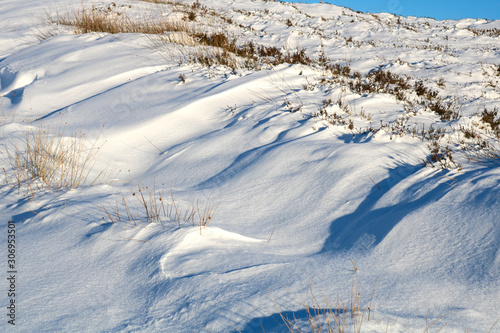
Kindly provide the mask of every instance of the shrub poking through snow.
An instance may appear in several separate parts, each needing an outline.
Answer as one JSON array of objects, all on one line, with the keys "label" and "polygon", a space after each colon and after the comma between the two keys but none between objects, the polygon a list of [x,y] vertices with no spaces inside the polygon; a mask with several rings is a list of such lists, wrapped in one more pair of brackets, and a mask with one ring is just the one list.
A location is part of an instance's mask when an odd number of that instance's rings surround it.
[{"label": "shrub poking through snow", "polygon": [[493,134],[500,138],[500,117],[498,107],[495,107],[494,109],[490,111],[486,108],[485,107],[481,114],[481,119],[484,123],[489,124],[490,127]]}]

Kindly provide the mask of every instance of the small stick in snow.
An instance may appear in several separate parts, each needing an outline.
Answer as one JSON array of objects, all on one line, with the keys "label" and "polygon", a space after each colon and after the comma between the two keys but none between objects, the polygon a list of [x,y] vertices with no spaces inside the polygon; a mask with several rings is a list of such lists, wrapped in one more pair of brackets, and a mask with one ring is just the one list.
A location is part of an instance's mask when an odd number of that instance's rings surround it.
[{"label": "small stick in snow", "polygon": [[378,183],[377,183],[373,180],[371,176],[369,176],[370,179],[373,183],[378,189],[382,189],[381,188]]},{"label": "small stick in snow", "polygon": [[269,243],[271,239],[271,238],[273,235],[276,227],[279,221],[279,216],[275,224],[271,234],[269,238],[267,243]]},{"label": "small stick in snow", "polygon": [[145,136],[143,137],[154,147],[162,154],[165,152],[161,150],[154,144]]}]

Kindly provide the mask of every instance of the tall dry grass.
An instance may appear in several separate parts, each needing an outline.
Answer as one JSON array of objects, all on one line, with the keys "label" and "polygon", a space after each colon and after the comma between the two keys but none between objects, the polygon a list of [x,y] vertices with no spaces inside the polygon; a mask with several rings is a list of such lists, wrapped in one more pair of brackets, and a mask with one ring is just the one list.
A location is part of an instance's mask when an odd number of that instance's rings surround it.
[{"label": "tall dry grass", "polygon": [[190,25],[186,22],[178,20],[173,20],[162,15],[149,15],[140,20],[131,18],[125,13],[110,11],[94,6],[88,7],[84,6],[78,10],[74,10],[67,14],[62,14],[58,13],[54,16],[48,14],[48,19],[50,23],[75,27],[77,33],[103,32],[112,34],[123,33],[160,34],[173,31],[183,31],[188,32],[191,30]]},{"label": "tall dry grass", "polygon": [[[303,333],[301,332],[322,333],[342,333],[351,332],[355,333],[368,332],[373,332],[375,327],[377,332],[388,332],[391,321],[394,324],[398,322],[398,318],[388,318],[379,313],[378,318],[375,320],[375,312],[373,306],[374,297],[377,281],[375,281],[369,302],[366,298],[363,301],[359,286],[358,267],[351,258],[352,268],[353,269],[349,302],[344,302],[339,296],[336,302],[332,302],[322,293],[319,298],[314,291],[311,282],[309,285],[309,291],[306,300],[302,300],[288,289],[289,294],[296,300],[305,311],[307,318],[298,318],[294,315],[290,316],[284,314],[270,294],[270,297],[279,316],[278,322],[283,324],[285,331]],[[425,318],[425,327],[422,331],[423,333],[436,332],[440,332],[451,326],[456,327],[458,322],[452,324],[445,319],[451,314],[451,311],[431,319],[428,312]],[[496,325],[500,322],[500,318],[497,319],[487,333],[493,332]],[[408,323],[407,332],[416,332],[416,329],[411,330]],[[471,327],[467,327],[464,332],[469,332]]]},{"label": "tall dry grass", "polygon": [[[353,286],[351,290],[351,300],[347,303],[338,298],[336,302],[331,302],[322,292],[320,297],[316,296],[311,283],[309,287],[309,293],[305,301],[296,296],[293,292],[289,291],[290,295],[297,301],[305,311],[307,318],[298,318],[294,315],[290,316],[284,314],[276,303],[272,296],[270,296],[279,316],[278,323],[283,324],[284,330],[293,333],[344,333],[351,332],[355,333],[368,332],[388,332],[390,327],[398,322],[405,322],[400,318],[390,318],[380,314],[375,320],[375,313],[372,307],[372,303],[375,291],[376,282],[375,282],[369,303],[362,302],[360,293],[358,288]],[[451,313],[451,311],[431,319],[428,312],[425,318],[425,327],[420,330],[410,328],[409,321],[405,332],[421,332],[425,333],[436,332],[440,332],[452,327],[455,332],[458,322],[448,322],[447,318]],[[499,322],[500,318],[498,318],[487,332],[492,333]],[[471,327],[466,327],[464,332],[470,332]],[[403,326],[397,329],[399,332]],[[265,332],[264,327],[261,331]]]},{"label": "tall dry grass", "polygon": [[163,184],[158,187],[154,181],[152,186],[147,186],[141,183],[137,183],[130,180],[129,184],[124,191],[120,190],[120,193],[114,205],[102,206],[103,211],[110,222],[125,222],[130,223],[133,227],[140,226],[145,227],[151,223],[158,223],[164,228],[166,223],[172,227],[181,228],[186,225],[197,226],[201,233],[203,228],[207,227],[212,221],[219,206],[220,202],[216,203],[208,198],[205,204],[200,205],[199,199],[188,204],[175,199],[172,186],[168,192]]},{"label": "tall dry grass", "polygon": [[[123,12],[94,6],[88,7],[84,6],[67,14],[48,15],[49,23],[74,27],[76,33],[83,33],[98,32],[114,34],[121,33],[128,33],[145,34],[152,48],[180,62],[198,63],[205,66],[224,65],[233,69],[242,68],[256,69],[261,65],[277,65],[282,63],[303,64],[312,64],[312,59],[308,57],[304,49],[290,50],[283,50],[274,46],[259,45],[252,42],[240,43],[237,38],[216,27],[207,27],[188,17],[204,16],[204,10],[201,5],[194,5],[189,7],[169,1],[161,2],[172,6],[180,6],[179,11],[189,13],[187,20],[170,18],[161,8],[157,8],[158,12],[146,15],[142,18],[132,18]],[[219,15],[220,19],[226,22],[227,18]]]},{"label": "tall dry grass", "polygon": [[85,184],[94,184],[104,179],[107,171],[103,170],[96,175],[92,173],[98,158],[99,150],[99,135],[93,142],[89,142],[82,130],[65,136],[66,128],[48,125],[38,120],[35,126],[28,128],[22,139],[16,141],[4,139],[6,154],[8,158],[8,165],[2,168],[5,185],[16,187],[19,191],[24,190],[27,197],[34,197],[36,192],[44,190],[57,192],[79,187]]}]

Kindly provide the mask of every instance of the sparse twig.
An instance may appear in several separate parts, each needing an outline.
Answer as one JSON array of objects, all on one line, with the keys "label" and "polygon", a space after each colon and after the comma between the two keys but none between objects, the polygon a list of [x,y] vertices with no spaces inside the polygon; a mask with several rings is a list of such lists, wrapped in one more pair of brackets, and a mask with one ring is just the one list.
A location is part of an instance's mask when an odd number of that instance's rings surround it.
[{"label": "sparse twig", "polygon": [[273,235],[277,225],[279,221],[279,217],[278,217],[271,233],[267,242],[268,243],[269,243]]}]

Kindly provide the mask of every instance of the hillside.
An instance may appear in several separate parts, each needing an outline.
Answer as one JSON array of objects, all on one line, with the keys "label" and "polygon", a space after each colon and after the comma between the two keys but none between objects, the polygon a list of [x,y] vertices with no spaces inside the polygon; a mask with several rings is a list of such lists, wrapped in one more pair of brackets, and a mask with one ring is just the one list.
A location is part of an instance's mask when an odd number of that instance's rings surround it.
[{"label": "hillside", "polygon": [[258,0],[85,2],[69,0],[62,5],[46,0],[4,1],[0,9],[0,125],[3,135],[0,145],[0,206],[6,259],[6,304],[15,304],[15,327],[4,317],[0,330],[28,332],[264,332],[314,331],[343,328],[348,332],[496,332],[500,315],[500,21],[466,19],[457,21],[363,13],[329,4],[297,4]]}]

